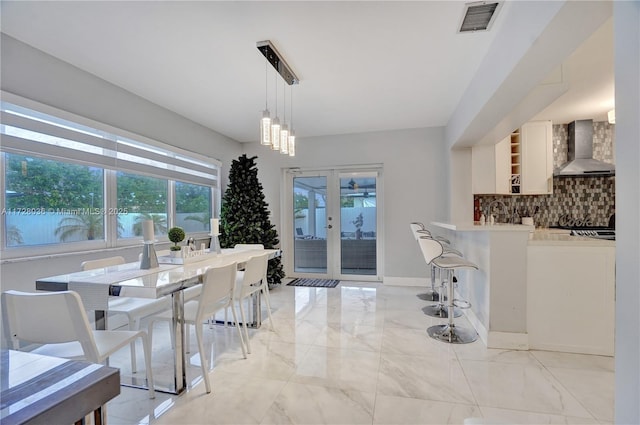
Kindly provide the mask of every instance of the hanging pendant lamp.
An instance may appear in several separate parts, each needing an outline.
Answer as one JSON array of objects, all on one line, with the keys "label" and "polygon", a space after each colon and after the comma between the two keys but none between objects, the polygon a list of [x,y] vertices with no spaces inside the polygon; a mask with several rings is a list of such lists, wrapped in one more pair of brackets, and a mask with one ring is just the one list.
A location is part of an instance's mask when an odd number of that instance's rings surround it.
[{"label": "hanging pendant lamp", "polygon": [[267,85],[268,71],[267,61],[265,57],[265,109],[263,112],[261,121],[260,126],[260,136],[261,144],[267,146],[271,145],[271,122],[270,113],[268,109],[268,83]]},{"label": "hanging pendant lamp", "polygon": [[[293,130],[292,120],[290,127],[287,123],[286,116],[286,85],[283,90],[284,118],[281,124],[278,114],[278,106],[277,91],[278,79],[276,74],[275,89],[275,115],[272,119],[268,107],[268,91],[266,86],[265,109],[262,114],[260,125],[260,141],[262,145],[270,146],[272,150],[278,151],[282,154],[293,156],[295,155],[295,134]],[[298,84],[299,80],[285,61],[269,40],[257,42],[257,47],[267,60],[288,85]],[[293,115],[293,111],[291,107],[291,116]]]}]

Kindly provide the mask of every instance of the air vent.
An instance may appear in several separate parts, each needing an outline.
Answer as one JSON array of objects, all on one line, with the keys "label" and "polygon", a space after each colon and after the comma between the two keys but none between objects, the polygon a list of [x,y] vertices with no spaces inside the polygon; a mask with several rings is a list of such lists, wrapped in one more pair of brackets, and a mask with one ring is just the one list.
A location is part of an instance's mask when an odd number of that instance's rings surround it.
[{"label": "air vent", "polygon": [[484,31],[489,30],[494,21],[501,4],[500,2],[475,2],[465,4],[465,9],[461,25],[459,31],[462,33],[467,32]]}]

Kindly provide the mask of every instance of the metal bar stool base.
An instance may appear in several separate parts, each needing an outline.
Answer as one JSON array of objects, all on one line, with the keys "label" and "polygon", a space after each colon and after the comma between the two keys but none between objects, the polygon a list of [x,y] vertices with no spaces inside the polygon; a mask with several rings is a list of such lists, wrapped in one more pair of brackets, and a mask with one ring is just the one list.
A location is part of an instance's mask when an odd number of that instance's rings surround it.
[{"label": "metal bar stool base", "polygon": [[434,291],[430,291],[425,293],[415,295],[420,299],[426,301],[432,301],[436,302],[439,301],[439,297],[440,298],[438,293]]},{"label": "metal bar stool base", "polygon": [[464,344],[473,342],[477,340],[478,336],[477,332],[474,330],[465,328],[461,328],[447,324],[443,325],[437,325],[429,327],[427,330],[428,335],[432,338],[443,342],[457,344]]},{"label": "metal bar stool base", "polygon": [[[443,318],[448,318],[448,313],[447,306],[441,305],[430,305],[422,308],[423,313],[432,317]],[[454,317],[459,317],[463,314],[460,309],[454,308]]]}]

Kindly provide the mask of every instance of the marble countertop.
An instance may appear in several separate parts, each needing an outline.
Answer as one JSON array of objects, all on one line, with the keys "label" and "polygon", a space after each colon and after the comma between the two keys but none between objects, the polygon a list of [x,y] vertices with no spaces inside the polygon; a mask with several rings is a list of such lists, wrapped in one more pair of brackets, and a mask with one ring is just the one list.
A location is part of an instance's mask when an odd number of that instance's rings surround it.
[{"label": "marble countertop", "polygon": [[606,247],[615,247],[615,241],[570,235],[568,230],[551,230],[546,229],[542,230],[537,230],[530,235],[529,245],[545,245],[568,246],[583,246]]},{"label": "marble countertop", "polygon": [[452,223],[436,222],[432,222],[431,225],[442,228],[455,231],[478,231],[507,232],[519,231],[530,232],[534,231],[535,227],[530,225],[500,223],[496,223],[492,225],[488,224],[482,225],[478,222]]}]

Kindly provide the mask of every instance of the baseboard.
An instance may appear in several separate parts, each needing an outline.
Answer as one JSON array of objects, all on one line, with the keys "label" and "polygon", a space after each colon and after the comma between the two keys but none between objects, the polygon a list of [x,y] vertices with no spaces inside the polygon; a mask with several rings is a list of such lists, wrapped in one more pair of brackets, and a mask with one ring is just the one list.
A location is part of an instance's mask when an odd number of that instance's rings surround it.
[{"label": "baseboard", "polygon": [[[484,326],[474,313],[472,309],[466,309],[462,310],[472,326],[474,328],[485,345],[488,346],[488,332]],[[457,296],[460,297],[459,294],[456,293]]]},{"label": "baseboard", "polygon": [[492,348],[514,350],[529,350],[528,334],[524,333],[518,333],[502,332],[490,331],[489,333],[487,347]]},{"label": "baseboard", "polygon": [[383,276],[383,284],[390,286],[418,286],[425,287],[430,285],[430,281],[426,278],[408,277],[399,277]]}]

